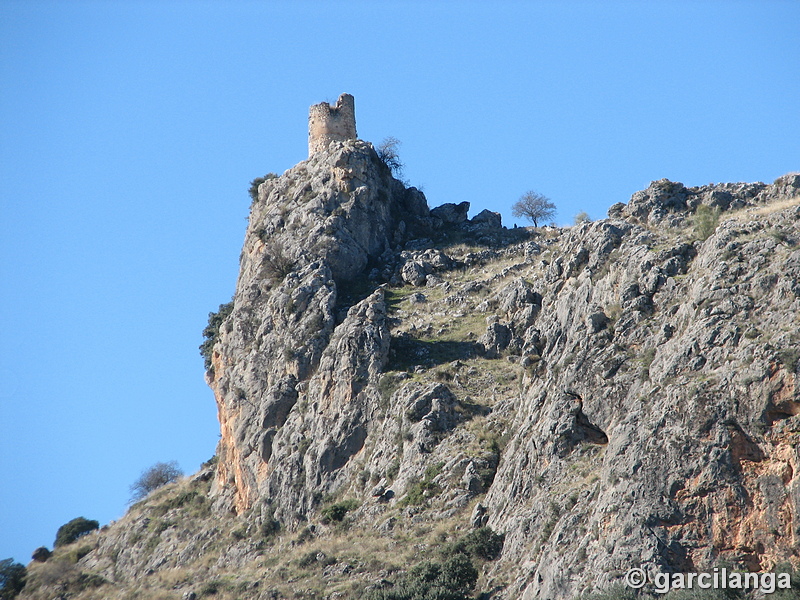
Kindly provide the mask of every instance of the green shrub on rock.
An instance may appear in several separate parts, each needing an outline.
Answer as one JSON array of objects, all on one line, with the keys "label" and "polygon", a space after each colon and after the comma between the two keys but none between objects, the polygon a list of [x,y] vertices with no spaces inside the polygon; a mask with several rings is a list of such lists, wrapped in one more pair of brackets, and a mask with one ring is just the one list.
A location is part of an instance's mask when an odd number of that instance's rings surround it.
[{"label": "green shrub on rock", "polygon": [[207,371],[212,370],[212,363],[211,359],[213,348],[219,338],[219,330],[221,325],[233,310],[234,303],[232,302],[220,305],[218,312],[210,312],[208,318],[208,324],[204,329],[202,333],[205,339],[199,348],[200,352],[204,359],[204,366]]},{"label": "green shrub on rock", "polygon": [[693,219],[694,234],[699,239],[704,241],[714,233],[719,222],[720,212],[719,208],[712,208],[706,205],[699,205]]},{"label": "green shrub on rock", "polygon": [[88,520],[83,517],[78,517],[61,526],[58,530],[56,538],[54,543],[54,547],[60,547],[71,543],[83,536],[99,528],[99,522],[95,520]]},{"label": "green shrub on rock", "polygon": [[267,180],[276,178],[279,176],[276,174],[271,172],[262,177],[257,177],[250,182],[249,190],[248,190],[252,201],[255,202],[258,197],[258,189],[261,183],[263,183]]},{"label": "green shrub on rock", "polygon": [[425,561],[415,566],[404,578],[391,588],[373,590],[365,597],[369,600],[469,600],[474,589],[478,578],[478,572],[470,559],[466,555],[458,553],[441,562]]},{"label": "green shrub on rock", "polygon": [[389,588],[374,589],[366,596],[367,600],[470,600],[478,578],[478,571],[471,557],[482,561],[495,560],[501,553],[505,536],[496,533],[488,527],[483,527],[469,533],[453,544],[446,546],[442,552],[444,558],[440,561],[423,561],[415,566],[393,586]]},{"label": "green shrub on rock", "polygon": [[46,547],[43,546],[36,549],[32,554],[32,560],[36,562],[45,562],[52,556],[52,552]]},{"label": "green shrub on rock", "polygon": [[357,508],[360,504],[355,500],[351,499],[336,503],[324,508],[321,512],[323,523],[337,522],[341,522],[348,512]]},{"label": "green shrub on rock", "polygon": [[496,559],[500,556],[504,543],[505,536],[502,534],[498,534],[488,527],[482,527],[471,532],[454,544],[453,549],[454,553],[462,553],[483,560],[491,561]]}]

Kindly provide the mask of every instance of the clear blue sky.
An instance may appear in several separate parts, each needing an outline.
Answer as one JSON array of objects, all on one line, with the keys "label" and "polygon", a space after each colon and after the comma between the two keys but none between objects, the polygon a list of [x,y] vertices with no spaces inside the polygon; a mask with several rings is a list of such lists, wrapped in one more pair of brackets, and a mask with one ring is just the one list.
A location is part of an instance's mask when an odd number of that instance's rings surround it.
[{"label": "clear blue sky", "polygon": [[359,136],[375,143],[390,135],[401,139],[407,179],[425,191],[431,205],[468,200],[474,214],[485,208],[500,211],[511,226],[510,205],[529,188],[552,197],[565,224],[581,209],[600,219],[610,205],[664,177],[692,186],[721,181],[768,181],[800,167],[800,1],[587,2],[285,2],[49,2],[1,0],[0,7],[0,297],[3,336],[0,348],[0,556],[27,562],[36,546],[52,544],[58,526],[79,515],[106,523],[124,514],[130,484],[146,466],[174,459],[189,473],[214,454],[218,433],[214,400],[204,383],[198,347],[208,312],[232,297],[246,222],[249,180],[271,171],[282,172],[307,157],[307,106],[349,92],[355,96]]}]

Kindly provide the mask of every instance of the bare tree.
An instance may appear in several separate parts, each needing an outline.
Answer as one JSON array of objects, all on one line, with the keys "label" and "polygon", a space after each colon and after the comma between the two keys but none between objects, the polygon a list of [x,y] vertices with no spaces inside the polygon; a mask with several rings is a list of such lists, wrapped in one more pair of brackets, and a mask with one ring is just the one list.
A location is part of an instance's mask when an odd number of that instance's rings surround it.
[{"label": "bare tree", "polygon": [[174,482],[183,475],[176,461],[171,461],[167,463],[157,463],[143,472],[139,478],[131,485],[130,489],[132,496],[132,502],[140,500],[147,496],[152,491],[168,483]]},{"label": "bare tree", "polygon": [[556,214],[556,206],[545,196],[534,191],[527,191],[512,207],[512,212],[513,216],[519,218],[523,217],[529,219],[537,228],[539,221],[551,218]]},{"label": "bare tree", "polygon": [[381,160],[392,172],[397,178],[401,178],[404,165],[399,156],[398,150],[401,143],[398,139],[390,136],[384,139],[376,149],[378,156]]}]

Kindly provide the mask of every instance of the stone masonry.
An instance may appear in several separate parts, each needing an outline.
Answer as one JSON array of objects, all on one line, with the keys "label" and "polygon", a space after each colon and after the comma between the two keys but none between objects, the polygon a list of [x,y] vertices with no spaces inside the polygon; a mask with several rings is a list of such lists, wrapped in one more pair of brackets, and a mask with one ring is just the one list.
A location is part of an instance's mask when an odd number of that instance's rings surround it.
[{"label": "stone masonry", "polygon": [[309,157],[318,152],[325,149],[332,141],[342,141],[357,138],[355,120],[354,97],[349,94],[342,94],[335,105],[331,105],[325,102],[311,106],[309,112]]}]

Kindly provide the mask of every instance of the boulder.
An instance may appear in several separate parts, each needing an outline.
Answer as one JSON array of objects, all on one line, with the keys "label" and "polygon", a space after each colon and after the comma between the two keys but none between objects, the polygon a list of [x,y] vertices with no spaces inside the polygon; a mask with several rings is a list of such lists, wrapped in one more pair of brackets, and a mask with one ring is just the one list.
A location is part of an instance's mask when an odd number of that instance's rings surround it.
[{"label": "boulder", "polygon": [[460,224],[467,221],[467,215],[470,207],[470,203],[465,201],[458,204],[450,203],[443,204],[431,210],[430,215],[439,219],[445,224]]}]

